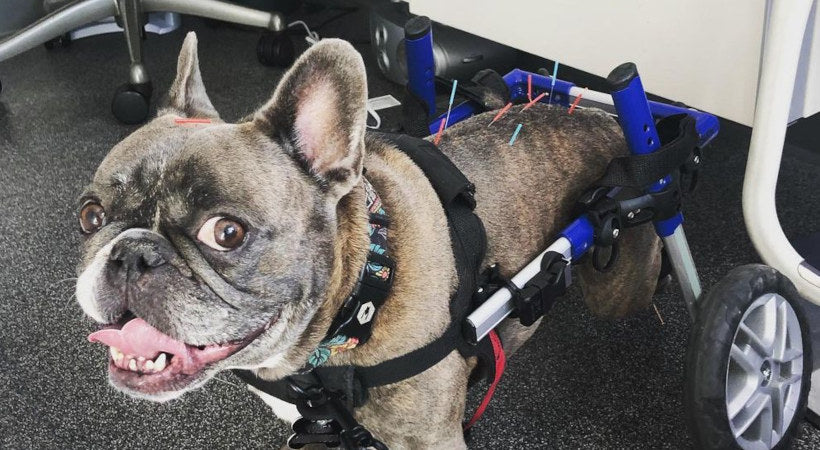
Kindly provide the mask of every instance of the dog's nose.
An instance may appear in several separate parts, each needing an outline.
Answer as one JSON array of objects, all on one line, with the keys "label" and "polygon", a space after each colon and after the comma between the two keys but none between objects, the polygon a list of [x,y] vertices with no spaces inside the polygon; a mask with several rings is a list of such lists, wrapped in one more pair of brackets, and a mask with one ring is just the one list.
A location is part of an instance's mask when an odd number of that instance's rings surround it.
[{"label": "dog's nose", "polygon": [[159,244],[150,240],[126,237],[118,241],[112,248],[109,255],[109,268],[121,274],[126,276],[127,281],[134,281],[148,270],[154,268],[161,266],[167,262],[165,257],[163,257]]}]

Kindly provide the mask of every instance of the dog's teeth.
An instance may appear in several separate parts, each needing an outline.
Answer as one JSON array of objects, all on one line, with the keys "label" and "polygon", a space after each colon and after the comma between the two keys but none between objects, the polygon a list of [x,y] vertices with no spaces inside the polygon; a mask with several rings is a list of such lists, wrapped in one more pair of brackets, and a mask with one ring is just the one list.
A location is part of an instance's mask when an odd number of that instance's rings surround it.
[{"label": "dog's teeth", "polygon": [[137,371],[137,369],[136,360],[134,360],[133,358],[129,360],[128,367],[131,371]]},{"label": "dog's teeth", "polygon": [[118,349],[114,347],[110,347],[110,353],[113,360],[118,363],[123,357],[123,353]]},{"label": "dog's teeth", "polygon": [[159,372],[163,370],[166,366],[166,355],[165,353],[161,353],[156,359],[153,363],[154,370],[155,372]]},{"label": "dog's teeth", "polygon": [[154,361],[150,360],[147,360],[144,364],[144,369],[149,372],[154,370]]}]

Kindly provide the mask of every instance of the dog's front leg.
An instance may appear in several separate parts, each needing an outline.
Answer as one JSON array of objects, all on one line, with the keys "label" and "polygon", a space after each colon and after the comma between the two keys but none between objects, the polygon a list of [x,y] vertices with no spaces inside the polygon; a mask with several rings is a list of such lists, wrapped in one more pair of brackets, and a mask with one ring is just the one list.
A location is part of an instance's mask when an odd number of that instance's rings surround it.
[{"label": "dog's front leg", "polygon": [[248,385],[249,390],[260,397],[272,410],[277,417],[291,425],[299,418],[301,417],[295,405],[288,403],[259,390],[252,386]]},{"label": "dog's front leg", "polygon": [[462,428],[466,398],[467,379],[475,361],[466,361],[455,351],[436,365],[421,374],[398,383],[371,389],[369,401],[355,412],[357,419],[392,450],[437,449],[466,449]]}]

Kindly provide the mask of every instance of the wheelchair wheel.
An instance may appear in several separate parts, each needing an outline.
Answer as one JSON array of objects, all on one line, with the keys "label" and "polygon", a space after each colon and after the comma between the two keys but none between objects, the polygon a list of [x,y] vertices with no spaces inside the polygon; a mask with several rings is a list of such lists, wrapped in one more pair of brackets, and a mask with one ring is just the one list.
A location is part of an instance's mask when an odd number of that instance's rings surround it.
[{"label": "wheelchair wheel", "polygon": [[745,449],[786,449],[798,430],[805,413],[811,374],[811,343],[807,325],[798,301],[799,296],[791,282],[777,271],[764,265],[748,265],[734,269],[701,300],[687,350],[684,404],[691,432],[697,448],[709,449],[740,448]]}]

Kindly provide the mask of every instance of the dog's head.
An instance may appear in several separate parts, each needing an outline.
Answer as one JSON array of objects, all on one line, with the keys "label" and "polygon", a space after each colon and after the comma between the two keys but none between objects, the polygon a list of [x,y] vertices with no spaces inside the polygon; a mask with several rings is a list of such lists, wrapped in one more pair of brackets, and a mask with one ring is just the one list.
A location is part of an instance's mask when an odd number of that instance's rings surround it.
[{"label": "dog's head", "polygon": [[112,385],[132,395],[159,401],[173,398],[203,383],[217,372],[227,368],[254,368],[286,363],[284,356],[298,343],[325,298],[335,258],[339,220],[337,206],[360,181],[363,164],[367,90],[363,63],[358,53],[346,42],[326,39],[307,51],[284,77],[270,100],[245,123],[224,124],[207,96],[199,70],[195,35],[191,33],[185,39],[167,104],[154,119],[115,146],[101,164],[77,207],[83,241],[81,260],[78,267],[77,298],[85,313],[104,327],[89,338],[109,346],[109,374]]}]

